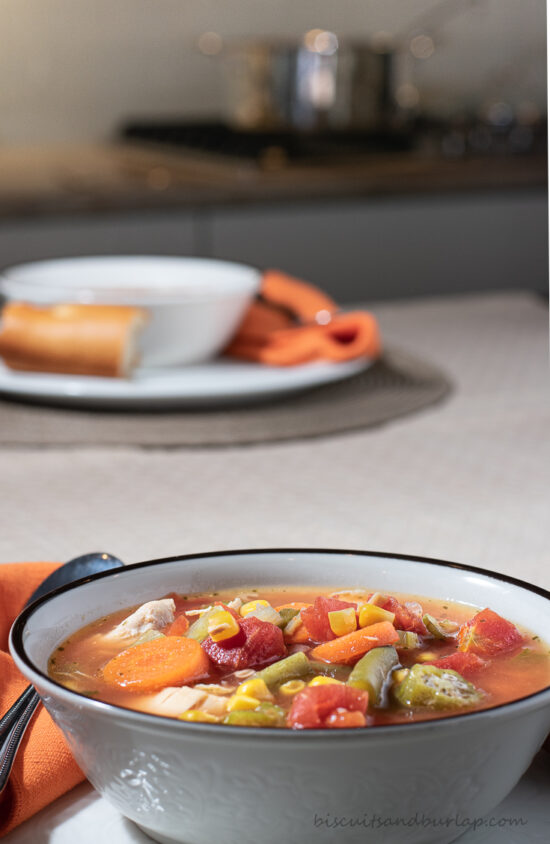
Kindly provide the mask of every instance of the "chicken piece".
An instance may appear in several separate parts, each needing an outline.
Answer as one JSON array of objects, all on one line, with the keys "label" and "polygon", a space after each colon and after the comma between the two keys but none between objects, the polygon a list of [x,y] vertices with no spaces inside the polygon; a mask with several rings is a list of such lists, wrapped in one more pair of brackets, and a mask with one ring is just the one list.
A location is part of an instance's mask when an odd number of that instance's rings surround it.
[{"label": "chicken piece", "polygon": [[192,708],[202,708],[201,705],[206,698],[211,696],[204,692],[187,686],[181,687],[168,687],[144,700],[142,705],[144,710],[152,714],[154,714],[177,718],[182,714]]},{"label": "chicken piece", "polygon": [[203,712],[219,717],[223,717],[227,711],[228,699],[229,698],[213,694],[207,694],[204,700],[194,708],[200,709]]},{"label": "chicken piece", "polygon": [[217,684],[196,684],[195,688],[199,690],[208,693],[209,695],[224,696],[232,695],[235,691],[236,687],[224,686]]},{"label": "chicken piece", "polygon": [[206,692],[202,689],[186,686],[181,687],[168,687],[159,692],[142,699],[140,703],[140,708],[148,713],[170,717],[177,718],[189,710],[196,709],[218,717],[223,717],[227,711],[227,698]]},{"label": "chicken piece", "polygon": [[175,604],[173,599],[168,598],[148,602],[142,605],[107,634],[106,638],[134,638],[149,630],[160,630],[174,621]]}]

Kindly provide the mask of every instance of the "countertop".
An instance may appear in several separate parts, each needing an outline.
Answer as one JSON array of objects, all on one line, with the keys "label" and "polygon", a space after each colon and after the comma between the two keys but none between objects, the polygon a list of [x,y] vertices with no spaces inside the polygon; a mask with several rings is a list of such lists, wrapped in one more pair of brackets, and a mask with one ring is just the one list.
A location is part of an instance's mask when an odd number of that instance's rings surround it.
[{"label": "countertop", "polygon": [[[0,534],[0,559],[66,559],[94,548],[105,549],[129,562],[190,552],[249,547],[340,547],[399,552],[455,560],[510,574],[549,588],[548,537],[550,442],[550,394],[548,382],[548,312],[541,299],[526,293],[498,293],[373,304],[386,340],[436,363],[454,380],[455,392],[446,402],[379,428],[319,440],[226,449],[149,450],[125,448],[13,449],[0,451],[3,486],[8,492],[2,503],[4,529]],[[104,833],[122,844],[145,842],[145,838],[87,786],[83,784],[6,837],[8,843],[94,841]],[[541,757],[509,798],[494,813],[495,817],[522,815],[530,822],[522,831],[522,843],[543,841],[547,832],[548,756]],[[460,840],[516,844],[515,830],[481,828]]]},{"label": "countertop", "polygon": [[261,169],[253,163],[193,152],[169,151],[144,145],[122,143],[26,148],[0,148],[0,219],[86,213],[205,207],[214,205],[454,192],[492,191],[545,188],[547,172],[545,156],[518,156],[453,159],[438,158],[421,152],[376,154],[337,165],[295,165],[271,169]]}]

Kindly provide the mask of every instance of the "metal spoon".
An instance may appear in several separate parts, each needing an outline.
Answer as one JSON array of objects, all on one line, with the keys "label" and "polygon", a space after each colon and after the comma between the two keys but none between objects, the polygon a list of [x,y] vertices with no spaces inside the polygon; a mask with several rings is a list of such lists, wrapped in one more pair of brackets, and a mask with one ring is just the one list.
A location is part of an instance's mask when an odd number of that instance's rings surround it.
[{"label": "metal spoon", "polygon": [[[6,786],[17,752],[26,729],[40,701],[39,696],[31,684],[25,690],[0,720],[0,795]],[[77,580],[102,571],[122,567],[123,563],[118,558],[106,553],[96,552],[80,556],[68,562],[50,574],[31,595],[25,606],[29,605],[46,594],[60,587]]]}]

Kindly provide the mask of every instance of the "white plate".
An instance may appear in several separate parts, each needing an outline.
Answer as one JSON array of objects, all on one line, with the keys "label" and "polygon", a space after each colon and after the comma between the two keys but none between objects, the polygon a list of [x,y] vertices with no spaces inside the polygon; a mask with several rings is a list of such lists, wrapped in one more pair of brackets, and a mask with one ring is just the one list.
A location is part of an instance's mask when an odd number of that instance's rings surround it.
[{"label": "white plate", "polygon": [[372,362],[364,358],[340,363],[315,363],[292,367],[272,367],[220,358],[205,364],[160,369],[138,369],[131,380],[94,377],[17,372],[8,369],[0,361],[0,392],[32,401],[59,405],[121,409],[144,409],[224,405],[266,400],[348,378],[368,368]]}]

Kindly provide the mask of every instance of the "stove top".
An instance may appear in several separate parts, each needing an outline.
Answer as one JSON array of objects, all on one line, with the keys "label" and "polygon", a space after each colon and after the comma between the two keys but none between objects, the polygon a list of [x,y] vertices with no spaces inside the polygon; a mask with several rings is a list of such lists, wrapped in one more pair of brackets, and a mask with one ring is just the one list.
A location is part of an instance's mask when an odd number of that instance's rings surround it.
[{"label": "stove top", "polygon": [[345,131],[327,131],[301,134],[288,131],[249,131],[235,129],[221,122],[172,122],[136,121],[124,125],[121,135],[124,140],[143,142],[173,149],[190,150],[255,162],[260,166],[268,169],[283,166],[288,163],[312,164],[377,153],[408,150],[412,147],[414,136],[412,132],[385,132],[373,133]]}]

